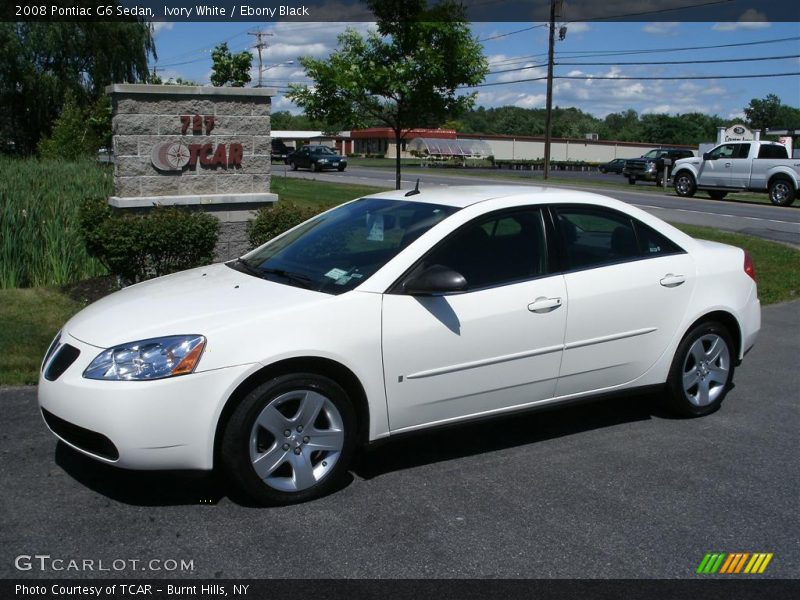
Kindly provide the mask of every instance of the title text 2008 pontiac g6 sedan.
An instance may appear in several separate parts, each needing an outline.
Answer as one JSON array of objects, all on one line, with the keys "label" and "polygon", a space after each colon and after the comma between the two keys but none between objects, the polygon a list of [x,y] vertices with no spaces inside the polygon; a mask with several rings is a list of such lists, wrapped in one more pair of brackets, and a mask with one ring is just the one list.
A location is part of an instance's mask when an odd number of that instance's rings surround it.
[{"label": "title text 2008 pontiac g6 sedan", "polygon": [[761,324],[753,264],[742,249],[692,238],[647,213],[613,199],[575,191],[499,186],[386,192],[352,201],[311,219],[235,261],[186,271],[128,287],[86,308],[67,323],[51,345],[42,366],[38,398],[46,424],[64,443],[102,462],[135,469],[222,469],[235,485],[262,504],[280,504],[307,500],[329,491],[344,473],[356,447],[403,432],[634,388],[661,386],[677,414],[692,417],[715,412],[731,387],[734,368],[754,342]]}]

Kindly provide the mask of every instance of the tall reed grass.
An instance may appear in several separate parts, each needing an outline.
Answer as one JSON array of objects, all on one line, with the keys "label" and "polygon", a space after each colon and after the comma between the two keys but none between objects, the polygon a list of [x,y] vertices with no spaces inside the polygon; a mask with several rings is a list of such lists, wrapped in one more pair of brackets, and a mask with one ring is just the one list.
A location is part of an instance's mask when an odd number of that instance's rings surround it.
[{"label": "tall reed grass", "polygon": [[104,269],[98,261],[88,256],[79,230],[78,213],[82,200],[87,197],[108,197],[113,191],[113,174],[109,167],[88,159],[73,162],[33,159],[16,159],[0,156],[0,288],[10,288],[60,285],[105,273]]}]

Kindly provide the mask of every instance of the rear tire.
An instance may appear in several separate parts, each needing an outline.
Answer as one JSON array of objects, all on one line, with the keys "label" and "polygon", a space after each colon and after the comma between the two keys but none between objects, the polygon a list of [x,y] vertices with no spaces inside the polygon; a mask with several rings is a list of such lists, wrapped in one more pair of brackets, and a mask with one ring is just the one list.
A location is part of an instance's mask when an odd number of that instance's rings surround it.
[{"label": "rear tire", "polygon": [[312,163],[311,166],[311,171],[314,172],[319,172],[321,169],[318,163]]},{"label": "rear tire", "polygon": [[717,322],[706,322],[694,327],[684,338],[678,347],[671,366],[667,382],[667,399],[672,410],[680,416],[691,418],[710,414],[717,411],[731,387],[734,371],[735,354],[731,336],[725,326]]},{"label": "rear tire", "polygon": [[223,432],[220,455],[223,470],[235,487],[253,500],[264,505],[284,505],[307,501],[332,491],[347,472],[356,442],[356,415],[346,392],[332,379],[311,373],[295,373],[274,378],[262,384],[249,393],[235,409]]},{"label": "rear tire", "polygon": [[709,190],[708,193],[709,197],[714,200],[721,200],[725,198],[727,196],[728,192],[712,190]]},{"label": "rear tire", "polygon": [[772,204],[778,206],[790,206],[794,201],[796,192],[791,181],[782,177],[777,177],[770,182],[769,189],[769,197]]},{"label": "rear tire", "polygon": [[692,174],[686,171],[681,171],[674,178],[674,188],[677,194],[682,197],[693,197],[697,189],[695,179]]},{"label": "rear tire", "polygon": [[294,161],[290,161],[289,164],[292,171],[297,171],[298,169],[297,165]]}]

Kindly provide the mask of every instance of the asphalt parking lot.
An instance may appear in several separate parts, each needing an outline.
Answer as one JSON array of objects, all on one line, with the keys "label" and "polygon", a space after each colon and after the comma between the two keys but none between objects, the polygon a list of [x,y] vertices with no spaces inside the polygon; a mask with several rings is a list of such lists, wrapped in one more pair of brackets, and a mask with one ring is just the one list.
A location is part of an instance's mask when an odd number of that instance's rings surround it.
[{"label": "asphalt parking lot", "polygon": [[[137,473],[118,471],[93,463],[58,443],[44,428],[37,411],[34,388],[0,389],[3,416],[1,476],[0,577],[194,576],[198,577],[365,578],[503,577],[526,578],[691,578],[706,552],[772,552],[775,556],[762,577],[792,578],[800,573],[798,526],[800,422],[800,302],[764,308],[761,338],[735,375],[736,386],[719,412],[703,419],[675,420],[651,396],[620,398],[436,432],[393,442],[359,458],[352,480],[339,492],[309,504],[273,509],[254,508],[229,499],[223,486],[210,477],[179,473]],[[192,560],[191,572],[88,571],[16,570],[15,556],[36,554],[69,560]]]}]

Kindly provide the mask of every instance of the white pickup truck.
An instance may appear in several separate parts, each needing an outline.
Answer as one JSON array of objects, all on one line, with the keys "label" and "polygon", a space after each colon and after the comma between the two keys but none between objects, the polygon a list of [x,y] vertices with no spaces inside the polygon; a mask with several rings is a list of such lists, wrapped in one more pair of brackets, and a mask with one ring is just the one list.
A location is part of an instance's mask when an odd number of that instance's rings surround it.
[{"label": "white pickup truck", "polygon": [[699,190],[706,191],[712,199],[721,199],[731,192],[751,191],[768,193],[771,203],[781,206],[791,205],[800,193],[800,159],[790,159],[786,147],[778,143],[758,141],[722,143],[700,157],[680,159],[675,162],[672,175],[675,190],[679,196],[691,197]]}]

